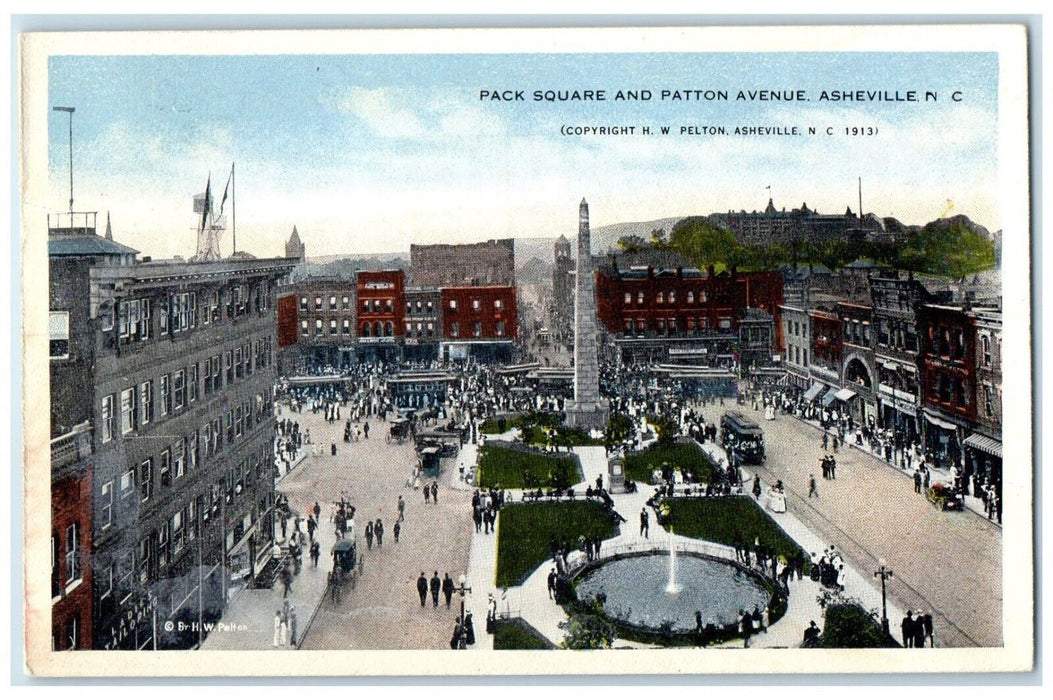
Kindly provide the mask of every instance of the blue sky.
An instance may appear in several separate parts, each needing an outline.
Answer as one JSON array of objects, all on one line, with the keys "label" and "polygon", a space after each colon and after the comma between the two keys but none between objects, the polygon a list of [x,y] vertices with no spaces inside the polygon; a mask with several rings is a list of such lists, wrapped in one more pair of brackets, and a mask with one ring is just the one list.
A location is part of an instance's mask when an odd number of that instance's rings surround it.
[{"label": "blue sky", "polygon": [[[470,241],[493,237],[574,235],[578,203],[584,195],[590,202],[593,225],[738,209],[763,209],[770,191],[778,208],[807,205],[829,214],[857,208],[857,177],[862,177],[864,210],[920,224],[951,211],[997,230],[997,56],[992,53],[599,54],[52,57],[49,69],[49,105],[74,106],[75,210],[110,211],[116,238],[155,257],[192,254],[195,241],[191,196],[203,190],[210,171],[217,202],[232,163],[236,162],[238,246],[260,255],[277,255],[295,224],[312,255],[405,251],[411,242]],[[68,117],[49,112],[50,209],[61,212],[68,200]],[[836,103],[817,100],[821,90],[936,91],[936,103]],[[669,136],[562,136],[561,126],[672,126]],[[607,90],[604,102],[534,102],[531,93],[535,90]],[[735,101],[738,90],[805,90],[807,103]],[[816,127],[821,135],[793,137],[729,135],[736,126]],[[662,101],[661,89],[726,89],[729,101]],[[479,90],[525,90],[523,102],[479,101]],[[679,136],[680,125],[725,126],[727,136]],[[618,89],[651,89],[651,101],[614,101]],[[850,126],[877,127],[877,136],[849,138],[842,131]]]}]

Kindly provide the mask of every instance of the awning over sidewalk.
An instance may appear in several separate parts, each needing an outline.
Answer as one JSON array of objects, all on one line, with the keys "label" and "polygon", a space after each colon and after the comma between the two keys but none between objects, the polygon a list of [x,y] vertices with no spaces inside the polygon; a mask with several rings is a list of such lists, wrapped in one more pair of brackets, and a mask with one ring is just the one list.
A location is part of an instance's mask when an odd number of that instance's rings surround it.
[{"label": "awning over sidewalk", "polygon": [[834,395],[836,399],[841,401],[846,402],[855,397],[856,393],[849,389],[845,388],[836,392]]},{"label": "awning over sidewalk", "polygon": [[825,407],[829,407],[836,399],[836,392],[830,390],[825,394],[821,400],[821,405]]},{"label": "awning over sidewalk", "polygon": [[804,401],[813,401],[823,389],[823,385],[818,382],[813,382],[810,388],[805,392],[804,397]]},{"label": "awning over sidewalk", "polygon": [[945,430],[956,431],[958,427],[953,423],[942,419],[933,415],[927,411],[923,411],[923,416],[931,423]]},{"label": "awning over sidewalk", "polygon": [[973,433],[964,440],[964,445],[972,447],[978,450],[1001,459],[1002,457],[1002,446],[1001,442],[993,438],[988,437],[978,433]]}]

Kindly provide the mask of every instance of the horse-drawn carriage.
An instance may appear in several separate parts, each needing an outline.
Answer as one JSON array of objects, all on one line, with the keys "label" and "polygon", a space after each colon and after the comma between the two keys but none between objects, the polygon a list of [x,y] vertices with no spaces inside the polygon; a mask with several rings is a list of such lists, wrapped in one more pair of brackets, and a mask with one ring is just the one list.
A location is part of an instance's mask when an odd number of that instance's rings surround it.
[{"label": "horse-drawn carriage", "polygon": [[387,443],[394,441],[398,444],[402,444],[406,438],[410,436],[411,430],[411,420],[407,418],[395,418],[392,422],[388,433],[385,438]]},{"label": "horse-drawn carriage", "polygon": [[364,562],[364,554],[362,558],[357,558],[357,547],[352,539],[339,539],[332,548],[333,566],[329,580],[329,592],[333,602],[339,602],[342,588],[347,587],[354,588],[361,573]]}]

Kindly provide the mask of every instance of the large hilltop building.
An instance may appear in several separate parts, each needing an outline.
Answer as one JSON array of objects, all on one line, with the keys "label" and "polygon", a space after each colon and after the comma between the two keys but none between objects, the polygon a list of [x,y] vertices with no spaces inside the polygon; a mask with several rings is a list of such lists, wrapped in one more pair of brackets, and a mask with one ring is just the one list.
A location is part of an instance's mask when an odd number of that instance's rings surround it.
[{"label": "large hilltop building", "polygon": [[809,208],[806,203],[789,211],[776,209],[770,198],[764,210],[749,212],[744,211],[713,214],[709,217],[713,223],[730,229],[742,243],[759,244],[810,242],[832,239],[863,239],[867,226],[874,226],[877,219],[862,220],[849,208],[842,214],[822,214]]}]

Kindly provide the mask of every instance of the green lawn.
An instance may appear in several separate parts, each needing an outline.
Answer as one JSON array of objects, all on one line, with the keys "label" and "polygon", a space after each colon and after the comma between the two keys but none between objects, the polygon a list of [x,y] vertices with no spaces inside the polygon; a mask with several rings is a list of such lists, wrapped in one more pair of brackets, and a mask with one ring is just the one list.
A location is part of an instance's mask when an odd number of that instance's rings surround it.
[{"label": "green lawn", "polygon": [[498,434],[503,433],[512,428],[521,428],[525,426],[538,425],[553,427],[560,425],[561,421],[559,414],[539,411],[530,411],[530,412],[505,415],[498,418],[488,418],[481,425],[479,429],[482,434]]},{"label": "green lawn", "polygon": [[500,511],[498,537],[496,585],[502,587],[518,585],[541,564],[550,558],[549,547],[550,540],[554,536],[557,542],[566,542],[576,548],[579,536],[609,538],[615,536],[617,531],[608,512],[599,503],[584,501],[565,501],[561,502],[517,503],[503,506]]},{"label": "green lawn", "polygon": [[497,487],[507,489],[532,488],[566,488],[580,482],[584,478],[577,459],[565,453],[551,454],[528,452],[492,444],[486,444],[482,449],[479,461],[479,486],[483,488]]},{"label": "green lawn", "polygon": [[642,452],[626,455],[625,462],[626,479],[650,484],[652,472],[661,469],[666,462],[671,466],[693,474],[695,480],[708,484],[720,481],[724,477],[717,465],[711,463],[708,456],[702,450],[692,443],[680,443],[664,444],[655,443]]},{"label": "green lawn", "polygon": [[496,627],[493,646],[494,650],[547,650],[557,648],[530,625],[521,619],[513,619],[498,622]]},{"label": "green lawn", "polygon": [[772,548],[776,553],[788,559],[799,553],[805,555],[807,562],[807,553],[793,540],[748,496],[700,498],[675,498],[664,501],[670,508],[665,524],[678,535],[710,541],[733,546],[737,540],[752,544],[758,538],[762,544]]}]

